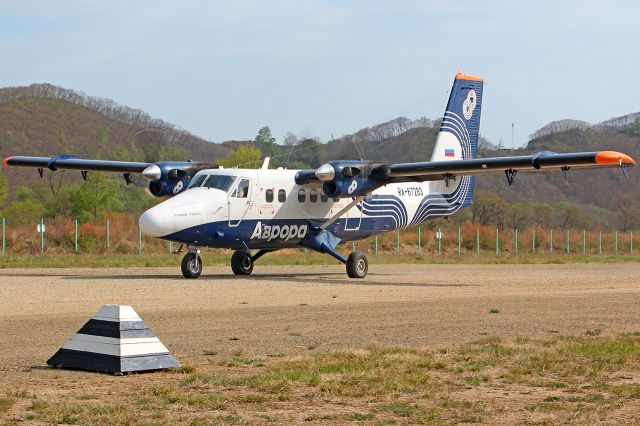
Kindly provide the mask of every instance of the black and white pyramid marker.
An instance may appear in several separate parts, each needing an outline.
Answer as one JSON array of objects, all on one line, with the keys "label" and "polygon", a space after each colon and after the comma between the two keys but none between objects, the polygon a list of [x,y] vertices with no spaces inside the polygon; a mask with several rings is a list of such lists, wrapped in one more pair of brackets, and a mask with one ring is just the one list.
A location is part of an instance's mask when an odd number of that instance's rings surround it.
[{"label": "black and white pyramid marker", "polygon": [[118,374],[127,372],[156,370],[176,367],[180,365],[169,351],[151,331],[130,305],[126,306],[111,304],[106,304],[46,362],[51,366],[56,367],[106,372]]}]

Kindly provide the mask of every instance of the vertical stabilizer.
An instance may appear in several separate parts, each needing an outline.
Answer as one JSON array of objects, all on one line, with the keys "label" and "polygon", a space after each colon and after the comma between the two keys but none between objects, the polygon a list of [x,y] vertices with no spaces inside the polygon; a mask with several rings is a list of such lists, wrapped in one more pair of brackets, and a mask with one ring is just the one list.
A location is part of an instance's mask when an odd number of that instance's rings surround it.
[{"label": "vertical stabilizer", "polygon": [[464,74],[459,71],[456,75],[433,152],[431,161],[440,161],[470,159],[476,158],[481,110],[483,83],[483,79],[470,75]]}]

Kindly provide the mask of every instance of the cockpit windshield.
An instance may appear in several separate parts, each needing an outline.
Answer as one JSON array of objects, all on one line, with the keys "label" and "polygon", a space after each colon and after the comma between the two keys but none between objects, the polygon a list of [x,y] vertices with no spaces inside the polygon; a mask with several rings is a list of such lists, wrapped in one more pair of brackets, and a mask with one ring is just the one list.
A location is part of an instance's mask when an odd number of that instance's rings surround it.
[{"label": "cockpit windshield", "polygon": [[228,191],[234,182],[236,178],[235,176],[230,176],[213,174],[209,175],[201,174],[203,175],[198,175],[193,178],[188,188],[203,187],[218,189],[224,191]]},{"label": "cockpit windshield", "polygon": [[188,188],[191,188],[200,187],[204,181],[208,176],[209,175],[203,174],[199,174],[194,177],[189,184]]}]

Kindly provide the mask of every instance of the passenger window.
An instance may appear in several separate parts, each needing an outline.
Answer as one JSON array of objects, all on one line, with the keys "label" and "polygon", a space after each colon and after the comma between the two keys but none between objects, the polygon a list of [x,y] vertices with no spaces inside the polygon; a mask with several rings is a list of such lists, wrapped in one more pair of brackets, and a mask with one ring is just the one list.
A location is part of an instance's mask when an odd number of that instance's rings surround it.
[{"label": "passenger window", "polygon": [[248,197],[249,187],[249,180],[245,179],[242,179],[238,185],[236,190],[234,196],[238,198],[246,198]]},{"label": "passenger window", "polygon": [[305,202],[306,196],[306,190],[304,189],[299,189],[298,194],[298,201],[301,203]]},{"label": "passenger window", "polygon": [[325,191],[321,191],[320,194],[320,198],[322,202],[326,202],[328,201],[328,197],[327,196],[324,192]]},{"label": "passenger window", "polygon": [[280,189],[278,192],[278,200],[280,203],[284,203],[286,200],[286,193],[284,189]]},{"label": "passenger window", "polygon": [[274,194],[273,189],[267,189],[265,195],[265,201],[269,203],[273,202],[274,196]]},{"label": "passenger window", "polygon": [[318,196],[318,191],[314,189],[311,189],[309,193],[309,198],[310,202],[314,203],[317,202]]}]

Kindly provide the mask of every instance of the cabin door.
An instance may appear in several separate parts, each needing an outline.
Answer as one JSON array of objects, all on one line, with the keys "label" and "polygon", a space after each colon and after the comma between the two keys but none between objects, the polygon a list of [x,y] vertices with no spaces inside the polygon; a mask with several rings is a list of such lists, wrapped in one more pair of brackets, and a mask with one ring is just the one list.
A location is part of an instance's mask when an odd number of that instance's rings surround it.
[{"label": "cabin door", "polygon": [[246,215],[252,203],[252,189],[251,180],[247,178],[240,178],[235,188],[229,192],[228,201],[229,223],[229,227],[235,227],[239,226]]},{"label": "cabin door", "polygon": [[361,201],[359,203],[348,210],[346,214],[345,225],[345,231],[356,231],[360,230],[361,223],[362,219],[362,206],[363,202]]}]

